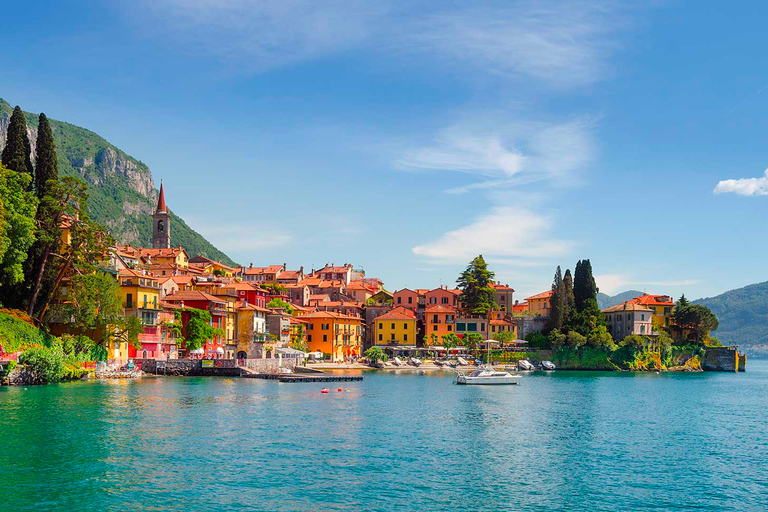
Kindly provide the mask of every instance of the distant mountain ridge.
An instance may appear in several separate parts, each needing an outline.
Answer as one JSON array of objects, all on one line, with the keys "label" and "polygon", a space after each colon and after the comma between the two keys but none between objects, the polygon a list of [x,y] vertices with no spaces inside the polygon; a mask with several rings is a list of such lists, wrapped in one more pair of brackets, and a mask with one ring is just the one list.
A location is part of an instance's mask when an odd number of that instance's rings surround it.
[{"label": "distant mountain ridge", "polygon": [[610,307],[623,303],[636,297],[643,295],[643,292],[635,290],[629,290],[613,296],[610,296],[602,292],[598,293],[597,299],[598,305],[601,310]]},{"label": "distant mountain ridge", "polygon": [[715,297],[698,299],[692,303],[705,305],[718,317],[720,324],[719,329],[712,333],[725,345],[738,345],[750,355],[768,356],[768,282],[763,282],[728,291]]},{"label": "distant mountain ridge", "polygon": [[[129,243],[136,246],[151,247],[152,227],[151,215],[154,210],[158,194],[151,172],[147,165],[127,154],[94,132],[65,122],[49,119],[56,143],[60,176],[76,176],[86,181],[89,187],[89,212],[92,218],[109,229],[113,237],[121,244]],[[232,266],[234,261],[186,224],[178,215],[171,215],[171,243],[175,246],[182,245],[191,256],[199,254]],[[10,116],[14,108],[0,97],[0,150],[4,147]],[[39,114],[25,113],[34,159]]]}]

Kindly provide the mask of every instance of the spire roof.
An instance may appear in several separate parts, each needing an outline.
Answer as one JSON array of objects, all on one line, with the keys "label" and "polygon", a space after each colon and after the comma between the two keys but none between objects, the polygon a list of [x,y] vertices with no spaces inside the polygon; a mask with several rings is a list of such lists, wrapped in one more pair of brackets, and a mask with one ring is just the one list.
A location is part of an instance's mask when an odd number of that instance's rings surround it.
[{"label": "spire roof", "polygon": [[164,195],[163,187],[162,180],[160,190],[156,211],[159,212],[163,212],[167,211],[166,206]]}]

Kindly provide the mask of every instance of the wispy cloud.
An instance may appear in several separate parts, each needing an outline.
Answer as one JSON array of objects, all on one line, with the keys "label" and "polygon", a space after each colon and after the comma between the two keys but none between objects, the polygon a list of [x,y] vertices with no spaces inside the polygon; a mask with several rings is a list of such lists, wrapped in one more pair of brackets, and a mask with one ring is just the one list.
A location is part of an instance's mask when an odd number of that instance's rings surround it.
[{"label": "wispy cloud", "polygon": [[592,158],[593,144],[590,128],[594,123],[593,119],[582,118],[558,124],[509,120],[503,120],[503,116],[497,114],[478,122],[463,122],[439,131],[431,145],[405,151],[395,162],[395,166],[402,170],[424,170],[458,172],[474,175],[482,181],[447,190],[451,193],[464,193],[473,190],[490,189],[527,184],[544,180],[551,180],[556,184],[572,181],[574,172],[581,168]]},{"label": "wispy cloud", "polygon": [[592,83],[606,74],[606,59],[616,46],[611,37],[624,25],[616,2],[608,0],[579,0],[548,3],[532,0],[513,2],[491,3],[474,3],[472,7],[448,12],[435,13],[425,18],[407,39],[448,59],[458,61],[475,72],[491,72],[531,77],[561,88],[567,88]]},{"label": "wispy cloud", "polygon": [[615,36],[623,25],[622,4],[616,0],[567,0],[547,5],[535,0],[477,0],[468,8],[460,3],[405,0],[236,0],[138,0],[125,3],[142,30],[185,51],[216,56],[245,70],[257,72],[277,66],[315,59],[336,53],[364,48],[376,51],[383,56],[430,63],[460,72],[465,77],[490,74],[535,79],[562,89],[593,83],[606,74],[606,61],[616,46]]},{"label": "wispy cloud", "polygon": [[620,274],[606,274],[604,275],[596,275],[595,280],[601,292],[608,294],[624,291],[632,287],[638,287],[653,286],[662,288],[669,287],[691,286],[697,284],[701,281],[686,279],[688,280],[650,281],[635,280]]},{"label": "wispy cloud", "polygon": [[766,169],[763,176],[758,178],[749,178],[731,179],[720,181],[714,190],[715,194],[731,193],[744,196],[764,196],[768,195],[768,169]]},{"label": "wispy cloud", "polygon": [[509,264],[509,258],[519,258],[526,260],[549,258],[566,253],[571,248],[572,242],[550,238],[549,233],[551,226],[550,219],[519,207],[495,207],[492,211],[477,218],[472,224],[447,232],[434,241],[414,247],[413,253],[437,263],[465,263],[478,254],[482,254],[488,259],[505,258]]}]

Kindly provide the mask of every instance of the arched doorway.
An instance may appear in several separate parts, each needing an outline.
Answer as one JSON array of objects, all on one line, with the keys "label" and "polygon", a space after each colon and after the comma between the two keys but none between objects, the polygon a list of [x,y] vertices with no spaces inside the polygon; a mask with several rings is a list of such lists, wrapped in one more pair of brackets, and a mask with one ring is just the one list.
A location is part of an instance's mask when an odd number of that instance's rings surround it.
[{"label": "arched doorway", "polygon": [[147,359],[148,358],[148,354],[147,350],[143,350],[142,353],[142,357],[143,359]]},{"label": "arched doorway", "polygon": [[239,351],[237,354],[237,359],[247,359],[247,353],[244,351]]}]

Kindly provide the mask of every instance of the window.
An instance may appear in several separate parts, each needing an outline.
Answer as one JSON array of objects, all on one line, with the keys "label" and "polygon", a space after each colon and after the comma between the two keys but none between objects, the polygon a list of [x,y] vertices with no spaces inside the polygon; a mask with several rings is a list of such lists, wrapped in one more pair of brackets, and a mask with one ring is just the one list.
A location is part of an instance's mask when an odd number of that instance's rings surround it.
[{"label": "window", "polygon": [[395,341],[395,337],[394,333],[391,333],[391,341]]},{"label": "window", "polygon": [[500,297],[500,301],[505,301],[506,297],[507,296],[503,295]]},{"label": "window", "polygon": [[143,307],[146,308],[147,306],[147,297],[146,293],[143,297]]},{"label": "window", "polygon": [[433,331],[437,331],[438,330],[438,326],[437,325],[433,325]]},{"label": "window", "polygon": [[640,328],[641,333],[645,333],[645,325],[641,325],[641,330]]},{"label": "window", "polygon": [[379,338],[378,336],[379,341],[383,341],[383,334],[379,334]]},{"label": "window", "polygon": [[473,323],[467,323],[467,331],[471,331],[476,332],[477,330],[477,323],[475,322]]},{"label": "window", "polygon": [[327,342],[327,336],[325,333],[323,336],[323,341],[326,342]]},{"label": "window", "polygon": [[479,330],[484,331],[485,331],[485,324],[483,323],[481,323],[481,329]]},{"label": "window", "polygon": [[408,337],[407,338],[407,334],[404,334],[404,341],[407,341]]},{"label": "window", "polygon": [[452,331],[452,327],[453,326],[449,325],[447,327],[448,332],[451,332]]},{"label": "window", "polygon": [[157,309],[157,296],[154,296],[153,299],[153,308],[156,309]]},{"label": "window", "polygon": [[406,331],[408,329],[408,325],[409,324],[405,323],[404,322],[403,327]]},{"label": "window", "polygon": [[131,293],[130,293],[126,295],[126,307],[128,308],[132,308],[133,306],[133,298]]},{"label": "window", "polygon": [[641,321],[644,321],[645,319],[645,314],[641,314]]},{"label": "window", "polygon": [[447,297],[443,297],[441,301],[443,305],[444,304],[448,304],[449,303],[449,299]]},{"label": "window", "polygon": [[380,322],[379,325],[379,329],[383,329],[383,323]]},{"label": "window", "polygon": [[395,323],[391,323],[391,329],[394,330],[395,328]]},{"label": "window", "polygon": [[433,323],[438,323],[438,315],[434,314],[436,315],[433,315]]},{"label": "window", "polygon": [[307,336],[307,342],[311,342],[312,340],[312,336],[313,335],[309,334]]},{"label": "window", "polygon": [[629,314],[627,314],[626,319],[628,321],[631,319],[631,315]]},{"label": "window", "polygon": [[430,304],[436,304],[436,299],[435,297],[431,297],[430,300]]},{"label": "window", "polygon": [[412,304],[412,297],[408,297],[408,303],[411,304]]},{"label": "window", "polygon": [[401,304],[402,302],[402,297],[398,297],[397,300],[398,304]]},{"label": "window", "polygon": [[456,326],[456,331],[458,332],[462,332],[466,330],[466,324],[464,323],[457,323]]}]

